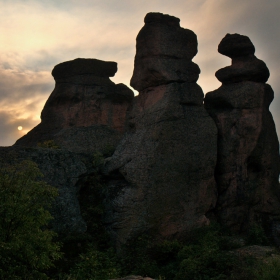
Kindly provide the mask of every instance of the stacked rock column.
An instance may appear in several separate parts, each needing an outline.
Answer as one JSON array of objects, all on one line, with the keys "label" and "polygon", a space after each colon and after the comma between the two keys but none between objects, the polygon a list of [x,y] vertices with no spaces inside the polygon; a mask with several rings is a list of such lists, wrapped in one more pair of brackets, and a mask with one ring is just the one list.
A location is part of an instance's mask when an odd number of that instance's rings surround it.
[{"label": "stacked rock column", "polygon": [[140,31],[137,37],[135,63],[131,84],[139,93],[133,108],[130,123],[130,130],[106,165],[106,172],[113,175],[106,202],[107,210],[107,217],[106,221],[109,230],[116,240],[117,244],[121,244],[143,232],[149,232],[154,236],[166,238],[175,237],[180,238],[192,229],[210,223],[206,213],[216,205],[216,187],[214,177],[214,170],[217,155],[216,146],[217,129],[214,122],[203,107],[203,91],[196,83],[201,69],[191,60],[197,54],[197,39],[194,32],[180,27],[178,18],[158,13],[148,13],[145,18],[145,25]]},{"label": "stacked rock column", "polygon": [[216,177],[219,195],[216,210],[219,220],[233,230],[240,231],[246,230],[255,222],[278,219],[280,213],[278,176],[279,172],[279,145],[274,122],[268,107],[273,100],[274,94],[272,88],[266,82],[269,76],[269,71],[264,62],[254,56],[255,48],[248,37],[237,34],[227,34],[219,44],[218,51],[232,59],[232,65],[221,69],[215,73],[222,86],[215,91],[207,93],[205,99],[205,107],[215,121],[218,128],[218,159],[216,169]]}]

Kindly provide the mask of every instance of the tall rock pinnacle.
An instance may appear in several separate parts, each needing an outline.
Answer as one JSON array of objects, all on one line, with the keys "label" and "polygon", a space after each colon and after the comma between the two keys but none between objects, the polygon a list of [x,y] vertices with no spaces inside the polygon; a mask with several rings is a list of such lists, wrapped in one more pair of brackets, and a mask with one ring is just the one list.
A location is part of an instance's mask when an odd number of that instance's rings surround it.
[{"label": "tall rock pinnacle", "polygon": [[148,13],[145,18],[145,26],[142,28],[137,37],[136,52],[133,75],[131,81],[131,86],[140,91],[147,88],[170,83],[171,82],[186,82],[193,83],[197,81],[199,76],[200,70],[198,66],[190,60],[197,54],[197,36],[193,31],[186,29],[180,27],[180,20],[175,17],[158,13]]},{"label": "tall rock pinnacle", "polygon": [[217,206],[217,213],[219,220],[230,228],[238,231],[246,230],[255,222],[262,221],[268,225],[271,221],[280,217],[280,197],[278,177],[279,173],[279,145],[274,122],[268,107],[273,100],[274,94],[272,88],[266,82],[269,76],[269,71],[264,62],[254,56],[255,48],[248,37],[237,34],[227,34],[219,44],[218,51],[223,54],[232,58],[232,65],[221,69],[216,72],[216,77],[222,82],[222,86],[216,90],[206,94],[204,106],[215,121],[218,128],[218,158],[216,170],[216,177],[219,195]]},{"label": "tall rock pinnacle", "polygon": [[139,233],[148,232],[163,238],[174,236],[180,238],[193,228],[209,223],[207,214],[216,204],[216,187],[214,177],[214,170],[217,155],[216,146],[217,130],[214,122],[203,107],[203,91],[196,83],[200,71],[198,66],[191,61],[197,52],[197,42],[196,35],[191,31],[180,27],[178,18],[158,13],[148,13],[145,18],[145,24],[137,36],[135,62],[131,85],[140,92],[133,107],[129,125],[130,129],[117,148],[114,154],[106,164],[105,171],[111,180],[107,194],[106,209],[106,223],[111,234],[119,246]]}]

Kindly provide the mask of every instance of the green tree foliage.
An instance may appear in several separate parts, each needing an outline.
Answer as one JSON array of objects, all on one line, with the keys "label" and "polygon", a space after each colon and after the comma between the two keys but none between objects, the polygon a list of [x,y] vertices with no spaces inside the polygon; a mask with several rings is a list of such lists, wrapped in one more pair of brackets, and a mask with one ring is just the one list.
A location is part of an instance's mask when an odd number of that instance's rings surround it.
[{"label": "green tree foliage", "polygon": [[24,161],[11,166],[5,166],[0,169],[0,279],[48,279],[44,271],[53,266],[53,262],[61,257],[59,250],[59,244],[52,241],[56,234],[46,227],[52,218],[48,210],[58,193],[56,189],[39,180],[42,175],[36,164],[30,161]]},{"label": "green tree foliage", "polygon": [[263,227],[257,224],[253,224],[250,228],[250,229],[247,235],[246,242],[249,245],[256,245],[254,244],[263,245],[268,245],[269,242],[264,230]]},{"label": "green tree foliage", "polygon": [[56,144],[54,140],[48,140],[46,141],[37,143],[37,146],[41,148],[45,148],[56,149],[60,149],[59,145]]},{"label": "green tree foliage", "polygon": [[259,280],[279,280],[280,278],[280,260],[278,259],[273,259],[268,262],[265,262],[259,263],[258,270],[257,268],[254,272],[254,279]]},{"label": "green tree foliage", "polygon": [[112,279],[120,276],[121,269],[118,263],[117,258],[115,254],[113,248],[103,252],[96,250],[94,246],[89,246],[87,252],[81,254],[78,262],[75,266],[71,271],[71,277],[77,280],[81,280],[88,279],[97,280]]}]

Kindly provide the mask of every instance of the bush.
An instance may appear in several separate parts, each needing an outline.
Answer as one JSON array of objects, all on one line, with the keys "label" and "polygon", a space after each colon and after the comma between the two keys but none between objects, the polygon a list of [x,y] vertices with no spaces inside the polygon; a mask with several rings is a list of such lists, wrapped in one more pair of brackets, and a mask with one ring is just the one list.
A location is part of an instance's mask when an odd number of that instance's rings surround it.
[{"label": "bush", "polygon": [[56,144],[54,140],[45,140],[47,141],[37,143],[37,146],[43,148],[56,149],[60,149],[60,146]]},{"label": "bush", "polygon": [[253,224],[249,230],[246,240],[246,243],[249,245],[267,245],[269,244],[268,239],[262,226],[261,226],[257,224]]},{"label": "bush", "polygon": [[275,259],[268,262],[264,262],[260,264],[254,274],[254,279],[259,280],[279,280],[280,278],[280,261],[279,259]]},{"label": "bush", "polygon": [[77,280],[85,280],[83,279],[97,280],[112,279],[120,276],[120,268],[117,262],[116,255],[112,249],[106,250],[108,251],[102,252],[97,250],[90,245],[86,253],[80,255],[80,260],[70,272],[71,277]]},{"label": "bush", "polygon": [[52,242],[56,234],[46,227],[52,218],[48,210],[57,194],[57,190],[42,181],[38,181],[42,175],[36,164],[30,161],[24,161],[13,166],[4,166],[0,171],[0,279],[48,279],[45,270],[53,266],[53,262],[61,257],[59,250],[59,243]]},{"label": "bush", "polygon": [[185,245],[178,254],[179,262],[180,260],[179,270],[175,278],[175,280],[191,279],[195,280],[220,279],[229,279],[230,272],[235,263],[235,259],[234,256],[225,251],[221,249],[222,239],[219,228],[213,226],[209,226],[195,231],[191,240],[190,244]]}]

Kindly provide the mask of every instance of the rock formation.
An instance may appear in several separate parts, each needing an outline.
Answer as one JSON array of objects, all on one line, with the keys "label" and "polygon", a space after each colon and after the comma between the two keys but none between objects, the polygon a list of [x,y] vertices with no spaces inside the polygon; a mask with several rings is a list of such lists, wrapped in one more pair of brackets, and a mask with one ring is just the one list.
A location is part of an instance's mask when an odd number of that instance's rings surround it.
[{"label": "rock formation", "polygon": [[269,72],[264,62],[254,56],[255,48],[248,37],[237,34],[227,34],[219,44],[218,51],[232,59],[232,65],[221,69],[216,72],[216,77],[222,82],[222,86],[216,90],[206,94],[204,106],[215,121],[218,128],[218,155],[216,171],[216,177],[219,195],[216,210],[219,220],[230,228],[238,231],[246,230],[253,222],[280,219],[280,198],[278,177],[279,173],[279,144],[273,119],[268,107],[273,100],[274,94],[272,88],[266,82],[269,76]]},{"label": "rock formation", "polygon": [[117,70],[117,63],[113,62],[107,62],[95,59],[79,59],[81,58],[61,63],[54,67],[52,74],[56,82],[55,88],[44,106],[41,116],[42,122],[27,134],[16,142],[16,145],[29,146],[36,146],[38,142],[43,142],[49,140],[54,140],[58,145],[71,151],[82,152],[96,151],[104,149],[108,146],[116,146],[122,135],[127,124],[127,116],[131,106],[134,96],[132,91],[123,84],[115,84],[108,78],[114,76]]},{"label": "rock formation", "polygon": [[[10,152],[16,154],[17,159],[31,159],[37,163],[48,183],[58,188],[60,194],[53,208],[55,230],[60,233],[76,233],[85,232],[87,227],[81,215],[77,195],[81,188],[80,197],[86,197],[91,190],[87,202],[92,205],[97,201],[104,204],[105,209],[103,222],[117,248],[143,233],[147,233],[156,238],[183,238],[190,230],[209,223],[209,217],[216,218],[231,229],[239,231],[247,230],[252,223],[262,221],[273,222],[273,231],[277,236],[280,226],[280,194],[278,178],[280,166],[279,157],[279,145],[273,120],[268,108],[273,99],[273,90],[266,82],[270,73],[264,62],[254,56],[255,48],[248,37],[235,34],[226,36],[219,45],[218,52],[232,58],[232,65],[216,71],[216,77],[222,82],[222,86],[204,97],[202,90],[197,83],[200,69],[192,60],[197,52],[197,39],[195,33],[180,26],[178,18],[158,13],[148,13],[145,18],[145,24],[137,36],[134,69],[131,84],[140,94],[134,98],[132,91],[122,84],[115,85],[110,79],[117,70],[117,63],[91,59],[77,59],[56,65],[52,73],[56,82],[55,88],[42,111],[42,122],[25,136],[18,140],[14,147],[0,148],[0,156],[3,161]],[[101,180],[106,184],[95,198],[95,183],[91,181],[97,173],[98,168],[94,169],[92,154],[97,151],[103,152],[109,147],[117,147],[112,157],[106,159]],[[37,143],[52,140],[64,149],[60,150],[36,148]]]},{"label": "rock formation", "polygon": [[216,189],[214,177],[214,170],[217,155],[216,146],[217,130],[214,122],[203,107],[203,91],[196,83],[200,71],[198,66],[190,60],[197,54],[197,37],[192,31],[180,27],[178,18],[158,13],[148,13],[145,18],[145,24],[137,36],[135,63],[131,84],[139,93],[132,111],[129,124],[129,130],[117,148],[113,156],[107,160],[104,171],[109,178],[109,186],[106,192],[106,224],[109,231],[118,246],[140,233],[149,232],[156,236],[167,238],[184,236],[190,229],[209,223],[206,213],[216,205]]},{"label": "rock formation", "polygon": [[4,163],[13,164],[14,161],[31,160],[37,164],[44,176],[44,181],[58,189],[59,194],[51,210],[54,218],[52,222],[53,229],[64,236],[71,234],[81,234],[87,230],[87,226],[81,215],[79,202],[76,194],[79,192],[78,184],[79,178],[90,172],[89,164],[86,163],[91,161],[84,154],[83,159],[77,154],[64,150],[47,149],[37,148],[24,148],[15,146],[13,147],[0,147],[0,166]]}]

